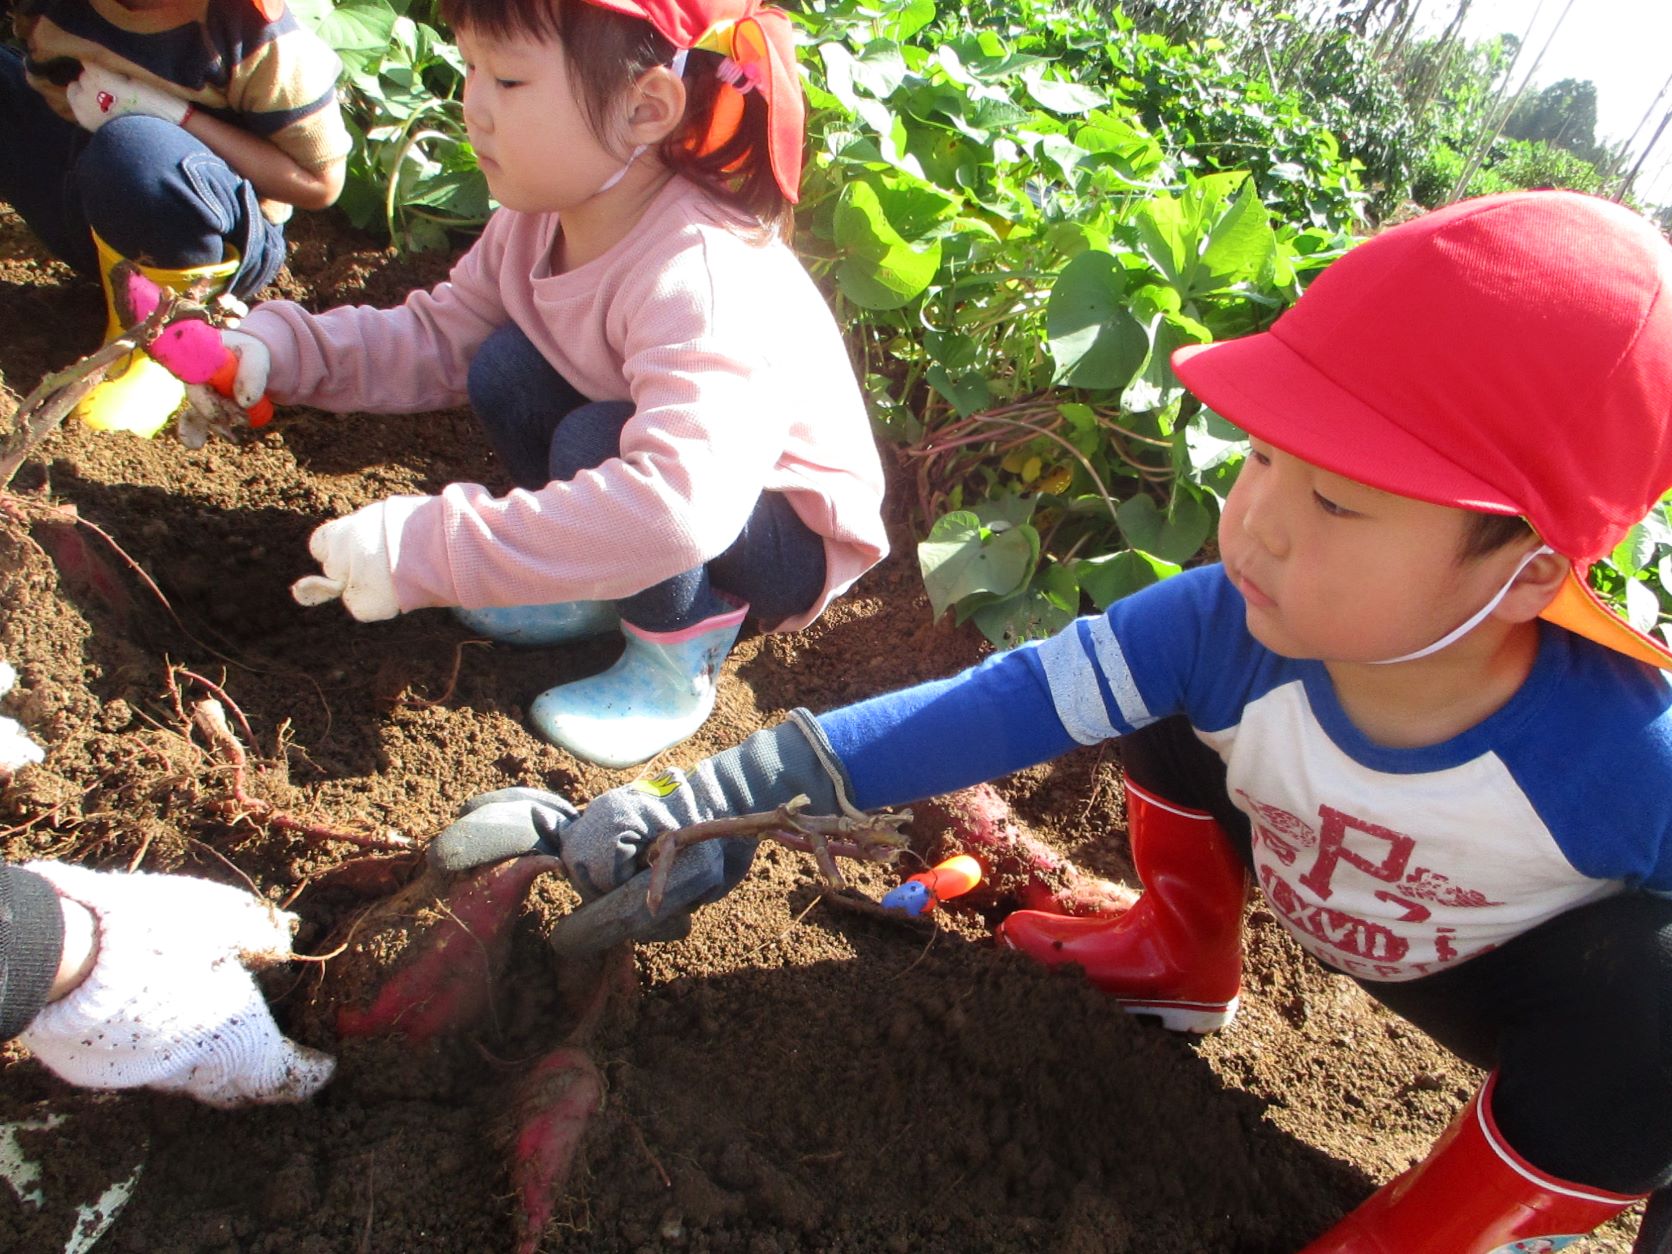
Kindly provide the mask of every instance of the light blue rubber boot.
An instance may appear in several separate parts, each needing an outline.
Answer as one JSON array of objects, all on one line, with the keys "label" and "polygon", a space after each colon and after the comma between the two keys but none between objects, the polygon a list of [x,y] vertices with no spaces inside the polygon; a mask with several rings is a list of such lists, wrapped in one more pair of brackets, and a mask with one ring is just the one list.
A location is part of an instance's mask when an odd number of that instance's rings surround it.
[{"label": "light blue rubber boot", "polygon": [[673,632],[651,632],[624,622],[620,625],[627,645],[619,660],[606,672],[547,690],[532,705],[529,718],[541,736],[587,761],[612,768],[634,765],[687,738],[705,722],[713,708],[719,671],[740,632],[748,606],[743,606]]},{"label": "light blue rubber boot", "polygon": [[607,634],[617,629],[620,621],[612,603],[599,601],[573,602],[475,609],[453,608],[453,614],[468,630],[499,642],[517,645],[539,646],[571,642]]}]

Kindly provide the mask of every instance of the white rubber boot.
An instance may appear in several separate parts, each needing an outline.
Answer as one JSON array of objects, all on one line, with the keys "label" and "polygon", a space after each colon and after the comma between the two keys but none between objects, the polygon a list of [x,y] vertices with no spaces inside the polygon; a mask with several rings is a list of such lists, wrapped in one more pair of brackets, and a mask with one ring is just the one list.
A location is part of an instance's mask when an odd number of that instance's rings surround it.
[{"label": "white rubber boot", "polygon": [[455,608],[452,614],[469,630],[498,642],[517,645],[538,646],[573,642],[606,634],[619,628],[620,620],[611,603],[598,600],[475,609]]},{"label": "white rubber boot", "polygon": [[622,622],[626,646],[619,660],[604,673],[547,690],[534,701],[529,717],[541,736],[583,759],[605,767],[623,767],[640,763],[691,735],[706,721],[714,705],[718,674],[741,629],[747,605],[673,632],[652,632]]}]

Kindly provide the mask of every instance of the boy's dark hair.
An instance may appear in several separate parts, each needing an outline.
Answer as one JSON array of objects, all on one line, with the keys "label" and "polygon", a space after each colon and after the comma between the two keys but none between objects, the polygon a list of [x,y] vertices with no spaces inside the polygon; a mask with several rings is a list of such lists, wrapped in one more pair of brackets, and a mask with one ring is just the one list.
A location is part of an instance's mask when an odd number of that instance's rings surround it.
[{"label": "boy's dark hair", "polygon": [[[596,134],[605,135],[610,104],[650,68],[671,63],[676,49],[647,21],[578,0],[441,0],[441,16],[451,28],[469,27],[497,37],[521,36],[560,41],[581,105]],[[760,91],[745,93],[742,118],[731,138],[711,151],[703,152],[721,82],[717,74],[721,56],[696,49],[689,53],[684,78],[688,100],[684,120],[659,146],[659,156],[672,169],[705,186],[760,220],[769,232],[788,238],[793,211],[774,178],[769,155],[767,107]]]},{"label": "boy's dark hair", "polygon": [[1472,512],[1466,521],[1460,558],[1464,561],[1486,556],[1515,541],[1535,534],[1526,519],[1520,516]]}]

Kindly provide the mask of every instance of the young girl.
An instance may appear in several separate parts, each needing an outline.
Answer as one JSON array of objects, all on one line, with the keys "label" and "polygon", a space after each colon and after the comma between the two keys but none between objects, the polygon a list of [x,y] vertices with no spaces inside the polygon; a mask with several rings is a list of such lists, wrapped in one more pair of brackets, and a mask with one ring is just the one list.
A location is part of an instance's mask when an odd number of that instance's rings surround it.
[{"label": "young girl", "polygon": [[465,118],[478,161],[501,208],[446,282],[394,309],[339,308],[317,316],[281,301],[259,306],[228,341],[242,357],[238,393],[342,411],[422,411],[470,401],[517,488],[498,498],[479,485],[452,484],[436,497],[392,497],[318,528],[309,547],[325,573],[298,581],[294,595],[305,605],[338,596],[362,622],[430,606],[469,607],[459,616],[477,632],[524,643],[556,643],[620,629],[626,650],[608,672],[543,692],[530,711],[539,732],[579,756],[608,767],[635,764],[692,734],[711,712],[717,673],[748,615],[770,630],[800,629],[885,553],[881,470],[860,393],[832,315],[783,239],[798,186],[803,113],[787,18],[750,0],[447,0],[466,64]]}]

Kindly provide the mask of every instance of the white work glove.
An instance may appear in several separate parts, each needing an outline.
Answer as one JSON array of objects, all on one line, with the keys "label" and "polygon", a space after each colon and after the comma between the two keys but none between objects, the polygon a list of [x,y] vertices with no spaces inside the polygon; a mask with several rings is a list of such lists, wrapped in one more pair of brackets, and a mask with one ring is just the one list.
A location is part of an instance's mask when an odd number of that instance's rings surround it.
[{"label": "white work glove", "polygon": [[78,78],[66,87],[66,99],[79,125],[91,132],[96,131],[106,122],[118,116],[133,114],[152,116],[182,127],[194,108],[190,103],[166,92],[103,66],[87,62]]},{"label": "white work glove", "polygon": [[222,329],[220,333],[223,345],[239,359],[234,381],[234,399],[239,406],[248,410],[265,394],[271,367],[271,355],[265,344],[255,337],[237,330]]},{"label": "white work glove", "polygon": [[424,496],[396,496],[379,501],[317,527],[310,535],[309,551],[325,573],[303,577],[291,586],[292,597],[303,606],[315,606],[340,597],[349,613],[358,621],[380,621],[394,617],[401,612],[393,581],[393,566],[398,556],[401,529],[412,513],[431,498]]},{"label": "white work glove", "polygon": [[18,1038],[46,1066],[69,1083],[96,1088],[144,1087],[183,1092],[214,1106],[304,1101],[329,1080],[336,1064],[330,1056],[283,1037],[249,970],[288,960],[295,918],[249,892],[189,876],[97,871],[56,862],[33,862],[23,868],[49,880],[60,895],[84,906],[97,920],[97,951],[94,965],[82,983],[58,1001],[47,1004]]}]

